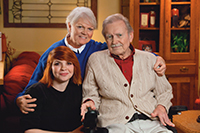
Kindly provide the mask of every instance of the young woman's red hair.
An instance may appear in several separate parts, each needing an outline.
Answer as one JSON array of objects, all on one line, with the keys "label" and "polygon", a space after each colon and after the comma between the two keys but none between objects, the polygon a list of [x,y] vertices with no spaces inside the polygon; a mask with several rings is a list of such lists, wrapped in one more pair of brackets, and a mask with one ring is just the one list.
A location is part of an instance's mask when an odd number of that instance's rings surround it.
[{"label": "young woman's red hair", "polygon": [[74,52],[69,48],[65,46],[60,46],[56,48],[51,51],[48,56],[46,67],[44,71],[43,77],[42,78],[39,82],[43,83],[48,85],[49,88],[52,84],[54,77],[52,71],[52,64],[55,59],[64,60],[70,62],[72,62],[74,66],[74,73],[72,77],[72,80],[74,84],[76,84],[80,85],[82,82],[81,76],[81,72],[79,62]]}]

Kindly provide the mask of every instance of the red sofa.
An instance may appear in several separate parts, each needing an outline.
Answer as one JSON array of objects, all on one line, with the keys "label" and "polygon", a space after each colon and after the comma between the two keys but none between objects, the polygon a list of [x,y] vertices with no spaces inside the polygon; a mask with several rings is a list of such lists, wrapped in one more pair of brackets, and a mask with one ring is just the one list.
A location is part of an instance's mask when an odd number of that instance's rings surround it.
[{"label": "red sofa", "polygon": [[20,127],[19,122],[21,113],[18,108],[14,102],[16,95],[24,89],[28,83],[29,80],[39,60],[40,56],[38,53],[34,52],[26,51],[27,52],[22,52],[13,63],[12,66],[11,70],[5,75],[4,80],[4,84],[0,89],[0,110],[1,108],[0,117],[0,125],[3,127],[0,127],[0,133],[20,133]]}]

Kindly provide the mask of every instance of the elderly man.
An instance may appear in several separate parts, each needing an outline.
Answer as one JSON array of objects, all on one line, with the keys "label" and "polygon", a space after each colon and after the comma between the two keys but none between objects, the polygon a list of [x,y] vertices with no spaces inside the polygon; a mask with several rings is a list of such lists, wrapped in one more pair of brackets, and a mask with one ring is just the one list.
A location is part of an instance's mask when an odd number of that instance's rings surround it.
[{"label": "elderly man", "polygon": [[108,17],[104,20],[102,33],[104,36],[108,46],[108,50],[97,52],[91,55],[87,63],[85,79],[83,85],[83,103],[81,108],[83,119],[88,106],[99,111],[98,126],[105,127],[109,133],[133,133],[138,132],[149,133],[164,132],[168,133],[172,132],[165,127],[166,125],[173,126],[175,125],[169,120],[167,113],[172,103],[169,101],[173,98],[172,92],[172,88],[165,76],[158,76],[155,72],[153,68],[157,58],[151,53],[135,49],[131,43],[133,39],[133,30],[128,21],[122,14],[115,14]]}]

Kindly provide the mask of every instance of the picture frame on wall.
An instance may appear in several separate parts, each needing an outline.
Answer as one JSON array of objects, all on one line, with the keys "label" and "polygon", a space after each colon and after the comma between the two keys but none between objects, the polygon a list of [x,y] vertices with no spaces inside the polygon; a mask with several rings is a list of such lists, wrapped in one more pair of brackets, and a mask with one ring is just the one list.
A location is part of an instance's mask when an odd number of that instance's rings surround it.
[{"label": "picture frame on wall", "polygon": [[156,52],[156,45],[154,40],[140,40],[139,43],[139,49],[145,51],[152,52]]}]

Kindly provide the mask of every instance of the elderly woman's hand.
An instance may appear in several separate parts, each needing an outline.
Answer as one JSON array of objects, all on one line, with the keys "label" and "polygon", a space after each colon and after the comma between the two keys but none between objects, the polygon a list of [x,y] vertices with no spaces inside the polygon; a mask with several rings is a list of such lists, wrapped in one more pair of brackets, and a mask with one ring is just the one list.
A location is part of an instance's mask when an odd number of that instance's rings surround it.
[{"label": "elderly woman's hand", "polygon": [[33,98],[28,94],[26,95],[21,96],[16,99],[16,103],[22,113],[27,114],[29,113],[27,112],[34,112],[34,109],[31,107],[35,107],[38,105],[34,104],[29,104],[36,101],[36,98]]},{"label": "elderly woman's hand", "polygon": [[157,59],[155,64],[154,67],[155,72],[160,76],[163,76],[165,74],[166,68],[165,60],[161,57],[159,56],[157,56]]}]

